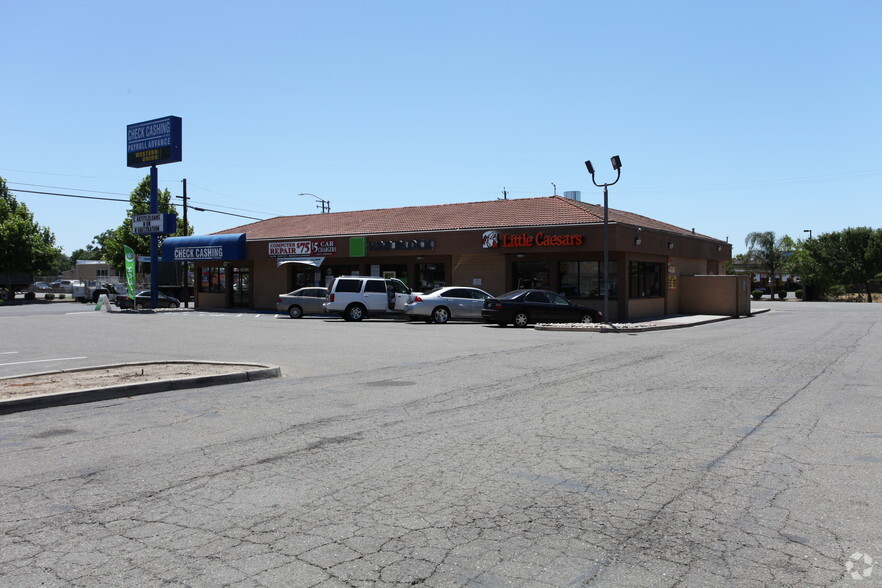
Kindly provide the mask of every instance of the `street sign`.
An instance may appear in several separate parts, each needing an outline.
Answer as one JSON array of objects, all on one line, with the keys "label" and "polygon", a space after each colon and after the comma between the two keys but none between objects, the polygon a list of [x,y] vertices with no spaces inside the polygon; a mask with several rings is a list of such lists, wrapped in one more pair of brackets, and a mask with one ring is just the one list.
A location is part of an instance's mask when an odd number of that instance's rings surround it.
[{"label": "street sign", "polygon": [[153,214],[134,215],[132,218],[132,234],[138,235],[151,234],[167,234],[176,232],[176,226],[177,214],[157,213]]},{"label": "street sign", "polygon": [[182,118],[174,116],[127,125],[127,166],[137,168],[146,167],[182,161],[181,149],[182,137]]}]

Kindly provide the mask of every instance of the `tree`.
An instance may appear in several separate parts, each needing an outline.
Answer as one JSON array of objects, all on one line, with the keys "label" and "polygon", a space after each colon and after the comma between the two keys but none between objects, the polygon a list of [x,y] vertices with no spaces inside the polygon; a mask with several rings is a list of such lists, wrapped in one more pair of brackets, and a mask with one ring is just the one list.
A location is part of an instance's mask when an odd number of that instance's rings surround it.
[{"label": "tree", "polygon": [[[138,254],[147,254],[150,250],[150,235],[137,235],[132,233],[132,220],[135,215],[146,214],[150,213],[150,175],[144,178],[130,195],[130,202],[131,206],[121,226],[116,229],[106,231],[94,239],[103,251],[102,257],[108,264],[122,274],[125,268],[124,251],[124,246],[128,245]],[[166,189],[158,192],[158,212],[163,213],[174,213],[175,209],[171,202],[171,193]],[[182,236],[190,233],[190,227],[183,224],[182,219],[178,218],[177,230],[173,236]],[[164,235],[159,235],[160,246]]]},{"label": "tree", "polygon": [[[750,232],[744,241],[748,249],[747,256],[760,268],[768,272],[770,277],[770,291],[773,287],[776,277],[786,265],[786,258],[789,251],[787,247],[788,243],[792,245],[792,241],[788,236],[778,239],[773,231],[764,232]],[[772,290],[771,296],[773,299],[775,294]]]},{"label": "tree", "polygon": [[108,229],[99,235],[95,236],[90,244],[87,245],[85,249],[75,249],[70,256],[74,264],[78,260],[103,260],[105,251],[104,245],[108,240],[112,239],[115,233],[115,229]]},{"label": "tree", "polygon": [[19,273],[26,274],[43,273],[53,268],[61,255],[61,249],[55,246],[55,236],[48,228],[42,227],[34,220],[33,215],[24,203],[19,203],[15,197],[9,193],[5,180],[0,176],[0,270],[8,290],[12,290],[14,274]]},{"label": "tree", "polygon": [[882,273],[882,229],[874,229],[867,227],[847,228],[840,232],[823,234],[806,242],[805,248],[809,258],[813,262],[816,275],[846,287],[857,286],[867,294],[867,301],[872,302],[869,281]]}]

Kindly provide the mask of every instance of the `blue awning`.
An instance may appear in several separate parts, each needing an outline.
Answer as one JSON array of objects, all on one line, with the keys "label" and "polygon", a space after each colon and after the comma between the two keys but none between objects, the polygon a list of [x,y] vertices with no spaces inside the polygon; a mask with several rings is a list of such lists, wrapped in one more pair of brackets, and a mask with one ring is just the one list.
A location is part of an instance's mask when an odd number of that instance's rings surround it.
[{"label": "blue awning", "polygon": [[162,259],[166,261],[174,261],[178,262],[187,261],[218,260],[244,260],[246,256],[246,233],[238,234],[206,235],[183,237],[166,237],[162,243]]}]

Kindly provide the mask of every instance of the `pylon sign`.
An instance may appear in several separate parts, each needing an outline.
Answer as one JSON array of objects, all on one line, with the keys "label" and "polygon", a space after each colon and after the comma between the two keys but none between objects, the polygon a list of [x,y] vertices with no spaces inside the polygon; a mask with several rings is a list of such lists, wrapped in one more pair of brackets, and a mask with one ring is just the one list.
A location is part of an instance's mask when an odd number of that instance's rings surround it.
[{"label": "pylon sign", "polygon": [[174,116],[169,116],[163,118],[127,125],[127,167],[140,168],[182,161],[182,118]]}]

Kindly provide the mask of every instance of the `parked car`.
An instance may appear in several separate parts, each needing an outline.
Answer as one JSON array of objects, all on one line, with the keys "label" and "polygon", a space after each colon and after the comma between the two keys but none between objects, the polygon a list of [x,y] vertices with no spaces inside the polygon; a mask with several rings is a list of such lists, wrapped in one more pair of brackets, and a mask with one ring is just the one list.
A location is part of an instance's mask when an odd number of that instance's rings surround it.
[{"label": "parked car", "polygon": [[458,287],[457,286],[436,288],[414,296],[410,302],[405,303],[404,312],[411,318],[424,320],[428,323],[444,324],[453,319],[482,320],[481,312],[486,299],[492,296],[486,292],[474,287]]},{"label": "parked car", "polygon": [[323,314],[324,310],[323,306],[328,293],[328,289],[319,287],[306,287],[285,294],[279,295],[276,307],[278,312],[286,313],[292,318],[300,318],[306,314]]},{"label": "parked car", "polygon": [[603,321],[603,316],[601,312],[593,308],[576,305],[562,296],[554,292],[536,289],[514,290],[496,298],[486,299],[480,316],[485,320],[503,326],[512,323],[518,327],[525,327],[529,324],[539,323],[582,322],[588,323]]},{"label": "parked car", "polygon": [[[129,296],[120,294],[116,296],[115,302],[118,307],[122,309],[132,309],[130,308],[140,309],[151,308],[151,290],[144,290],[136,293],[134,301]],[[176,298],[166,295],[158,291],[157,307],[162,308],[178,308],[181,302]]]},{"label": "parked car", "polygon": [[326,313],[342,314],[343,318],[348,321],[359,321],[369,316],[385,315],[404,312],[404,305],[415,295],[409,287],[398,279],[367,276],[346,276],[336,278],[330,286],[328,296],[323,306]]},{"label": "parked car", "polygon": [[50,285],[44,282],[35,282],[27,289],[35,292],[43,292],[51,290],[52,288]]}]

